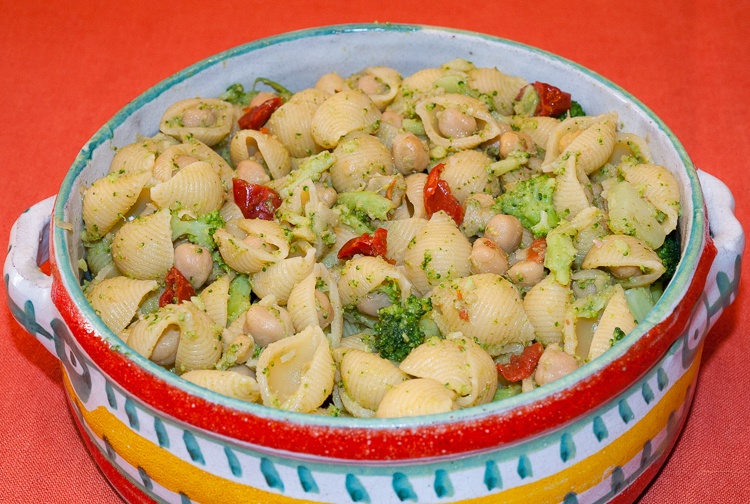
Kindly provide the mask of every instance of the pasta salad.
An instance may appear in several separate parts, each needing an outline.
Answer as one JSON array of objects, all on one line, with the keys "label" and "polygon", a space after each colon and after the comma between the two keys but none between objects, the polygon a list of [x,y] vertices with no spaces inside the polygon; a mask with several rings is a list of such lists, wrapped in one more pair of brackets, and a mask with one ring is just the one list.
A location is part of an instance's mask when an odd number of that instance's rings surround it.
[{"label": "pasta salad", "polygon": [[680,192],[675,177],[653,161],[645,138],[621,131],[616,112],[589,116],[563,89],[457,59],[404,77],[394,68],[375,66],[345,77],[333,72],[321,76],[313,88],[293,92],[261,76],[248,92],[240,82],[218,97],[182,99],[165,110],[157,134],[117,149],[107,175],[93,182],[83,193],[84,293],[99,316],[132,350],[189,381],[227,396],[286,410],[335,416],[394,417],[439,413],[496,401],[555,381],[603,354],[636,327],[659,298],[679,259]]}]

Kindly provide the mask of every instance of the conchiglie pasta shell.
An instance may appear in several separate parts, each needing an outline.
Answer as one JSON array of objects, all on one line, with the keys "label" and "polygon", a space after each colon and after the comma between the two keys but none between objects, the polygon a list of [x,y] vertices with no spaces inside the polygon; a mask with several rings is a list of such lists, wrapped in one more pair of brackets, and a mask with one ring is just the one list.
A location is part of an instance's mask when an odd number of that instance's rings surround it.
[{"label": "conchiglie pasta shell", "polygon": [[338,288],[343,306],[355,305],[366,296],[376,290],[385,283],[391,281],[396,283],[400,289],[402,302],[406,300],[411,292],[411,284],[396,266],[392,265],[379,256],[357,256],[347,262],[341,273],[338,283]]},{"label": "conchiglie pasta shell", "polygon": [[587,175],[599,169],[610,157],[614,148],[617,122],[617,113],[600,115],[601,120],[592,125],[587,128],[579,135],[563,150],[562,154],[571,153],[576,155],[578,165]]},{"label": "conchiglie pasta shell", "polygon": [[145,142],[139,142],[127,145],[117,150],[110,165],[109,173],[136,173],[146,171],[152,173],[157,154],[152,146]]},{"label": "conchiglie pasta shell", "polygon": [[210,370],[193,370],[182,374],[181,377],[190,382],[220,394],[249,402],[256,402],[260,396],[260,391],[256,380],[249,376],[234,371]]},{"label": "conchiglie pasta shell", "polygon": [[406,177],[405,180],[407,187],[405,193],[406,199],[413,209],[411,216],[415,218],[427,218],[424,203],[424,187],[428,177],[426,173],[415,173]]},{"label": "conchiglie pasta shell", "polygon": [[191,139],[186,142],[169,147],[157,157],[154,166],[153,174],[156,179],[164,182],[170,179],[175,171],[181,166],[186,166],[185,158],[209,163],[219,176],[221,178],[223,187],[228,191],[232,186],[232,180],[234,172],[227,162],[216,152],[206,145],[195,139]]},{"label": "conchiglie pasta shell", "polygon": [[552,133],[560,124],[559,120],[551,117],[541,116],[530,117],[524,116],[514,116],[513,121],[513,125],[521,132],[528,134],[531,138],[535,145],[542,146],[546,146]]},{"label": "conchiglie pasta shell", "polygon": [[410,352],[398,368],[402,371],[417,378],[431,378],[445,385],[456,393],[456,404],[462,408],[488,403],[492,400],[497,388],[497,368],[491,356],[470,338],[466,338],[460,333],[451,333],[444,339],[432,337]]},{"label": "conchiglie pasta shell", "polygon": [[[194,138],[209,146],[215,145],[222,141],[229,133],[232,127],[232,122],[234,118],[234,107],[229,103],[215,98],[191,98],[174,103],[163,114],[160,125],[160,130],[165,134],[179,138],[184,141],[189,138]],[[182,121],[184,114],[192,109],[209,110],[214,122],[205,126],[185,126]]]},{"label": "conchiglie pasta shell", "polygon": [[442,333],[461,332],[464,336],[475,339],[492,355],[498,355],[504,346],[511,342],[524,344],[534,339],[534,329],[525,313],[519,293],[509,281],[498,275],[486,273],[444,282],[433,290],[431,298],[435,312],[434,319]]},{"label": "conchiglie pasta shell", "polygon": [[285,305],[293,288],[312,272],[315,262],[315,248],[309,247],[304,256],[289,257],[271,265],[253,275],[253,291],[260,299],[273,294],[280,305]]},{"label": "conchiglie pasta shell", "polygon": [[138,279],[162,279],[173,265],[174,261],[174,251],[172,242],[171,217],[169,210],[161,210],[149,215],[140,217],[128,222],[121,227],[114,236],[111,248],[114,262],[117,267],[124,275]]},{"label": "conchiglie pasta shell", "polygon": [[364,189],[370,179],[375,175],[391,175],[394,170],[392,158],[390,152],[377,137],[358,131],[347,135],[342,138],[333,152],[336,161],[330,169],[331,180],[335,189],[339,192],[354,191]]},{"label": "conchiglie pasta shell", "polygon": [[[482,101],[468,96],[456,94],[433,95],[422,99],[416,104],[415,111],[421,119],[426,133],[432,143],[439,146],[454,150],[471,149],[486,141],[496,137],[501,133],[501,128],[489,112]],[[465,137],[453,138],[446,137],[440,132],[438,124],[438,112],[449,108],[454,108],[476,120],[477,126],[476,132]]]},{"label": "conchiglie pasta shell", "polygon": [[211,369],[221,356],[223,347],[219,337],[221,333],[222,327],[214,323],[208,314],[190,302],[183,302],[175,308],[179,313],[180,340],[177,350],[175,365],[176,370],[180,373],[196,369]]},{"label": "conchiglie pasta shell", "polygon": [[332,392],[334,384],[335,366],[327,338],[319,327],[310,327],[299,333],[269,344],[260,356],[257,367],[257,374],[263,405],[291,411],[311,412],[320,406]]},{"label": "conchiglie pasta shell", "polygon": [[623,288],[616,284],[614,293],[610,298],[600,318],[592,339],[587,359],[590,361],[601,355],[611,347],[611,342],[614,337],[615,328],[618,328],[627,334],[633,330],[637,324],[632,314],[629,309]]},{"label": "conchiglie pasta shell", "polygon": [[152,187],[150,191],[152,200],[159,208],[169,208],[173,210],[183,210],[195,216],[218,210],[223,204],[225,194],[221,179],[211,165],[207,162],[198,161],[190,164],[181,169],[172,177],[168,180]]},{"label": "conchiglie pasta shell", "polygon": [[416,91],[422,93],[426,93],[432,91],[435,87],[434,83],[446,73],[442,68],[427,68],[418,71],[404,78],[402,82],[402,88],[412,91]]},{"label": "conchiglie pasta shell", "polygon": [[406,251],[408,246],[411,241],[429,222],[427,219],[414,217],[410,218],[383,222],[382,227],[388,231],[387,238],[387,258],[394,260],[397,265],[403,265]]},{"label": "conchiglie pasta shell", "polygon": [[470,87],[477,90],[482,93],[492,96],[495,108],[500,115],[511,115],[513,112],[513,103],[520,90],[528,83],[523,77],[512,76],[504,74],[495,68],[484,68],[475,68],[468,71],[469,80],[468,83]]},{"label": "conchiglie pasta shell", "polygon": [[546,172],[550,172],[554,170],[553,163],[559,158],[563,151],[561,148],[561,140],[570,135],[578,135],[587,128],[592,125],[603,120],[608,115],[605,114],[597,116],[582,116],[570,117],[558,123],[556,127],[550,132],[545,149],[545,157],[542,166],[542,170]]},{"label": "conchiglie pasta shell", "polygon": [[445,180],[449,185],[453,195],[462,205],[468,196],[475,193],[484,192],[499,192],[499,184],[497,179],[490,180],[485,167],[493,162],[485,153],[473,150],[465,150],[451,155],[443,159],[444,168],[440,175],[441,179]]},{"label": "conchiglie pasta shell", "polygon": [[680,193],[679,186],[674,176],[663,166],[651,164],[638,164],[638,165],[624,169],[625,180],[638,188],[646,199],[658,210],[665,214],[666,218],[662,223],[665,235],[676,229],[678,219],[680,212]]},{"label": "conchiglie pasta shell", "polygon": [[354,131],[362,131],[369,132],[375,129],[377,124],[381,117],[381,113],[369,97],[360,91],[350,90],[344,90],[332,96],[322,103],[315,112],[311,125],[312,136],[319,145],[327,149],[335,148],[342,137]]},{"label": "conchiglie pasta shell", "polygon": [[399,72],[392,68],[383,66],[367,67],[360,75],[368,75],[373,77],[384,86],[385,91],[381,93],[369,94],[370,98],[380,111],[383,111],[386,107],[396,96],[400,88],[402,78]]},{"label": "conchiglie pasta shell", "polygon": [[136,280],[121,276],[105,279],[93,286],[86,296],[90,304],[108,327],[116,334],[121,333],[134,317],[143,298],[158,287],[158,283],[154,280]]},{"label": "conchiglie pasta shell", "polygon": [[291,169],[291,157],[287,148],[275,136],[267,134],[254,130],[245,129],[237,132],[232,139],[230,146],[230,158],[235,166],[240,162],[251,158],[250,148],[259,152],[273,179],[278,179],[288,174]]},{"label": "conchiglie pasta shell", "polygon": [[389,390],[383,398],[376,413],[376,418],[393,418],[434,414],[447,412],[457,409],[454,392],[443,384],[433,379],[427,378],[418,378],[405,381]]},{"label": "conchiglie pasta shell", "polygon": [[292,157],[301,158],[313,155],[321,152],[322,148],[316,143],[311,131],[311,126],[314,115],[319,106],[330,94],[315,90],[306,90],[295,94],[291,99],[276,110],[266,124],[271,134],[276,136],[286,147]]},{"label": "conchiglie pasta shell", "polygon": [[222,327],[226,327],[228,320],[228,300],[230,280],[230,275],[222,275],[201,291],[200,296],[206,311],[214,322]]},{"label": "conchiglie pasta shell", "polygon": [[620,279],[620,282],[628,287],[636,287],[650,284],[659,278],[665,271],[665,267],[657,254],[642,241],[634,237],[623,235],[609,235],[600,242],[591,247],[582,264],[581,269],[633,267],[639,269],[643,274],[625,279]]},{"label": "conchiglie pasta shell", "polygon": [[452,218],[440,210],[432,215],[428,223],[414,238],[409,244],[404,256],[404,264],[406,275],[413,285],[421,294],[425,295],[435,286],[443,281],[466,276],[470,274],[470,265],[469,258],[472,248],[471,244],[458,228]]},{"label": "conchiglie pasta shell", "polygon": [[566,311],[570,303],[571,293],[570,289],[556,281],[553,275],[548,275],[528,291],[523,300],[523,308],[534,329],[536,339],[546,346],[553,343],[562,343],[563,331]]},{"label": "conchiglie pasta shell", "polygon": [[315,295],[317,284],[322,281],[326,289],[324,293],[328,298],[331,305],[333,318],[329,327],[327,335],[333,349],[339,345],[343,331],[343,312],[339,289],[336,282],[328,270],[321,264],[317,262],[309,275],[294,286],[287,301],[287,308],[291,316],[295,331],[299,332],[308,327],[320,327],[318,316],[318,302]]},{"label": "conchiglie pasta shell", "polygon": [[408,379],[407,375],[392,363],[376,354],[352,349],[346,349],[341,352],[342,356],[339,361],[340,375],[345,391],[354,402],[371,411],[371,417],[377,409],[382,399],[389,390]]},{"label": "conchiglie pasta shell", "polygon": [[214,235],[220,254],[229,267],[238,272],[248,274],[255,273],[262,270],[266,266],[286,258],[289,252],[289,244],[286,238],[284,231],[278,223],[259,219],[239,219],[228,223],[235,226],[248,235],[262,240],[263,244],[259,246],[251,246],[245,241],[222,228],[217,230]]},{"label": "conchiglie pasta shell", "polygon": [[638,135],[631,133],[627,133],[617,132],[615,136],[615,143],[613,151],[608,161],[610,164],[617,165],[623,160],[623,157],[634,156],[643,162],[649,164],[653,164],[653,158],[648,144],[644,138]]},{"label": "conchiglie pasta shell", "polygon": [[556,212],[561,216],[569,220],[573,218],[591,205],[583,185],[588,182],[588,178],[578,164],[576,155],[570,155],[564,165],[557,173],[555,180],[555,189],[553,195],[553,204]]},{"label": "conchiglie pasta shell", "polygon": [[150,172],[146,171],[127,173],[121,175],[112,174],[97,180],[84,192],[82,203],[82,216],[89,239],[95,239],[103,236],[114,227],[135,204],[142,190],[151,177]]}]

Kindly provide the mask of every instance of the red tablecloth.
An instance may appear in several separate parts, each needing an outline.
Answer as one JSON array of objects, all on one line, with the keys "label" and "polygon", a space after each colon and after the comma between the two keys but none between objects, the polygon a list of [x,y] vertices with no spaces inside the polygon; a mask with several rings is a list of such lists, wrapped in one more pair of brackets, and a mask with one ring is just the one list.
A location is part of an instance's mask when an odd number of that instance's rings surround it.
[{"label": "red tablecloth", "polygon": [[[0,0],[0,173],[3,204],[0,208],[0,250],[6,250],[10,226],[24,209],[54,193],[80,147],[116,111],[141,92],[189,64],[242,43],[286,31],[329,24],[378,21],[428,24],[480,31],[523,42],[557,53],[592,69],[624,87],[660,115],[681,140],[697,165],[728,183],[737,199],[737,215],[745,221],[750,213],[750,200],[747,196],[750,149],[749,103],[750,83],[750,1],[689,0],[609,2],[592,0],[577,2],[481,2],[450,2],[383,0],[378,2],[291,0],[281,2],[193,1],[139,2]],[[13,320],[0,289],[0,502],[102,503],[119,501],[85,450],[66,408],[58,363]],[[666,465],[641,499],[642,503],[685,502],[750,502],[750,386],[748,341],[743,327],[750,325],[747,262],[744,283],[737,301],[709,333],[694,406],[684,432]]]}]

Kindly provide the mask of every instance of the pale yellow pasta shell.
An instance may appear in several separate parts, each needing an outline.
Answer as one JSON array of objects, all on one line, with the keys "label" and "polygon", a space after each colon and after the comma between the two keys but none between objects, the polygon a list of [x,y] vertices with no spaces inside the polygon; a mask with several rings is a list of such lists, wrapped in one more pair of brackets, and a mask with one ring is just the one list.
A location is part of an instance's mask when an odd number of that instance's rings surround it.
[{"label": "pale yellow pasta shell", "polygon": [[260,392],[258,384],[252,377],[233,371],[225,370],[193,370],[183,374],[180,376],[190,382],[220,394],[230,397],[250,402],[256,402],[260,397]]},{"label": "pale yellow pasta shell", "polygon": [[562,342],[566,311],[569,305],[572,294],[569,288],[556,281],[553,275],[548,275],[528,291],[523,300],[523,308],[534,329],[536,340],[546,345]]},{"label": "pale yellow pasta shell", "polygon": [[569,153],[577,155],[577,164],[587,175],[599,169],[610,157],[614,148],[617,122],[617,113],[611,113],[600,116],[600,120],[588,127],[579,135],[563,150],[561,154]]},{"label": "pale yellow pasta shell", "polygon": [[335,189],[340,192],[353,191],[364,189],[370,179],[375,175],[389,175],[394,172],[394,168],[391,154],[387,147],[376,137],[360,131],[356,131],[345,136],[340,140],[333,152],[336,161],[330,169],[331,180]]},{"label": "pale yellow pasta shell", "polygon": [[237,132],[232,139],[230,145],[230,157],[235,167],[241,161],[253,158],[255,153],[258,152],[265,165],[268,169],[273,179],[278,179],[288,174],[291,169],[291,157],[288,150],[279,139],[274,136],[255,130],[244,129]]},{"label": "pale yellow pasta shell", "polygon": [[121,333],[134,317],[142,301],[147,294],[157,289],[158,283],[154,280],[138,280],[120,276],[105,279],[93,286],[86,296],[90,304],[108,327],[116,334]]},{"label": "pale yellow pasta shell", "polygon": [[642,162],[649,164],[653,164],[653,158],[646,139],[638,135],[631,133],[627,133],[617,132],[615,136],[615,143],[613,151],[608,162],[614,165],[618,165],[622,161],[624,157],[634,156]]},{"label": "pale yellow pasta shell", "polygon": [[[456,94],[447,94],[430,96],[422,99],[416,104],[415,111],[422,121],[426,134],[433,144],[449,149],[456,150],[471,149],[486,141],[496,137],[501,133],[501,129],[496,120],[490,113],[484,103],[477,99],[468,96]],[[439,116],[442,111],[449,108],[454,108],[466,115],[474,118],[478,126],[473,134],[462,137],[452,138],[444,136],[439,130]]]},{"label": "pale yellow pasta shell", "polygon": [[137,218],[124,224],[114,236],[111,248],[114,262],[117,267],[124,275],[138,279],[162,279],[173,265],[174,261],[174,253],[170,223],[172,214],[167,210],[160,210],[152,214]]},{"label": "pale yellow pasta shell", "polygon": [[431,378],[445,385],[456,393],[456,404],[462,408],[488,403],[492,400],[497,388],[497,368],[491,356],[471,339],[464,336],[460,333],[450,333],[443,339],[435,337],[429,339],[411,351],[399,366],[400,371],[419,378]]},{"label": "pale yellow pasta shell", "polygon": [[550,132],[545,149],[545,157],[542,166],[542,170],[548,172],[553,171],[553,165],[558,159],[565,149],[561,147],[561,141],[565,147],[570,145],[567,139],[574,138],[592,125],[605,120],[616,121],[617,117],[616,114],[604,114],[596,116],[582,116],[570,117],[558,123],[556,127]]},{"label": "pale yellow pasta shell", "polygon": [[179,373],[196,369],[211,369],[221,356],[223,347],[220,338],[222,327],[215,323],[207,313],[190,302],[186,301],[176,306],[178,325],[180,329],[180,339],[176,354],[175,369]]},{"label": "pale yellow pasta shell", "polygon": [[524,310],[518,290],[506,279],[496,274],[486,273],[444,282],[433,289],[431,296],[435,321],[443,334],[458,332],[469,338],[473,338],[492,355],[498,355],[506,344],[513,343],[525,344],[534,338],[534,330]]},{"label": "pale yellow pasta shell", "polygon": [[124,146],[117,150],[110,165],[109,173],[136,173],[145,171],[152,172],[157,155],[154,147],[145,142],[138,142]]},{"label": "pale yellow pasta shell", "polygon": [[490,179],[485,168],[493,162],[485,153],[474,150],[464,150],[451,155],[443,159],[444,168],[439,177],[447,182],[453,195],[461,205],[471,194],[484,192],[499,193],[499,183],[497,178]]},{"label": "pale yellow pasta shell", "polygon": [[152,201],[160,208],[167,208],[177,211],[184,211],[195,216],[218,210],[223,204],[225,194],[221,179],[219,175],[208,162],[200,161],[190,164],[179,170],[176,174],[166,181],[153,186],[150,191]]},{"label": "pale yellow pasta shell", "polygon": [[324,150],[314,140],[311,130],[311,126],[314,115],[320,104],[328,94],[298,96],[305,91],[294,94],[291,100],[284,104],[276,110],[266,124],[271,134],[276,136],[286,147],[292,157],[301,158],[316,154]]},{"label": "pale yellow pasta shell", "polygon": [[452,218],[440,211],[433,214],[428,223],[414,238],[409,244],[404,256],[404,264],[406,275],[416,289],[423,295],[427,294],[432,288],[443,281],[466,276],[470,274],[470,266],[469,257],[473,246],[458,228]]},{"label": "pale yellow pasta shell", "polygon": [[588,354],[587,360],[590,361],[601,355],[611,347],[612,341],[615,335],[615,329],[619,329],[627,334],[633,330],[637,324],[632,314],[629,309],[623,288],[616,284],[614,293],[610,298],[600,317],[599,322],[594,332]]},{"label": "pale yellow pasta shell", "polygon": [[338,286],[335,280],[328,270],[321,263],[316,263],[310,273],[296,285],[292,288],[287,301],[287,308],[290,314],[295,330],[299,332],[310,326],[320,327],[318,301],[316,297],[316,289],[320,289],[330,302],[332,318],[326,331],[326,335],[330,342],[332,348],[336,348],[341,340],[343,331],[343,310]]},{"label": "pale yellow pasta shell", "polygon": [[103,236],[119,222],[123,220],[126,213],[135,205],[141,192],[151,177],[151,173],[147,171],[119,174],[114,173],[96,180],[84,193],[82,203],[82,215],[87,235],[90,240],[97,239]]},{"label": "pale yellow pasta shell", "polygon": [[315,264],[315,248],[309,247],[304,256],[289,257],[273,264],[254,274],[252,280],[253,291],[260,299],[270,295],[274,295],[280,305],[286,305],[292,289],[311,273]]},{"label": "pale yellow pasta shell", "polygon": [[680,191],[678,183],[674,176],[663,166],[651,164],[639,164],[634,166],[625,165],[623,169],[625,180],[637,187],[645,199],[649,201],[655,208],[666,216],[662,223],[665,235],[676,229],[678,218],[680,214]]},{"label": "pale yellow pasta shell", "polygon": [[375,130],[381,117],[381,113],[369,97],[360,91],[352,90],[344,90],[330,97],[318,107],[312,119],[311,128],[312,135],[317,144],[327,149],[335,148],[341,138],[347,134],[356,131],[363,131],[368,133]]},{"label": "pale yellow pasta shell", "polygon": [[[368,76],[374,78],[380,85],[381,89],[377,92],[367,93],[370,98],[380,111],[383,111],[394,99],[399,91],[402,80],[401,74],[396,70],[392,68],[383,66],[369,67],[354,76],[354,80],[358,81],[360,77]],[[353,82],[352,89],[357,88],[357,82]]]},{"label": "pale yellow pasta shell", "polygon": [[200,293],[200,299],[202,300],[205,310],[214,322],[222,327],[226,327],[228,320],[228,309],[227,305],[229,292],[230,279],[230,275],[223,275],[205,287]]},{"label": "pale yellow pasta shell", "polygon": [[454,392],[442,383],[430,378],[416,378],[401,383],[389,390],[383,398],[376,412],[376,418],[393,418],[434,414],[448,412],[457,409]]},{"label": "pale yellow pasta shell", "polygon": [[163,114],[160,125],[160,130],[166,134],[180,139],[184,141],[189,138],[194,138],[209,146],[214,146],[223,140],[230,133],[234,116],[234,110],[233,105],[220,99],[210,98],[191,98],[174,103]]},{"label": "pale yellow pasta shell", "polygon": [[555,189],[553,195],[553,204],[556,212],[562,217],[569,220],[573,218],[591,205],[584,187],[589,184],[588,178],[578,163],[576,155],[571,155],[560,169],[556,172],[555,183]]},{"label": "pale yellow pasta shell", "polygon": [[500,115],[509,115],[513,114],[513,107],[514,101],[519,92],[528,82],[522,77],[512,76],[502,73],[496,68],[483,67],[470,69],[468,73],[469,78],[468,83],[471,88],[476,89],[482,93],[492,96],[495,108]]},{"label": "pale yellow pasta shell", "polygon": [[277,222],[258,219],[239,219],[226,223],[237,227],[261,245],[251,244],[222,228],[218,229],[214,234],[218,249],[225,262],[233,269],[238,272],[247,274],[256,273],[271,264],[286,258],[289,252],[289,245],[284,231]]},{"label": "pale yellow pasta shell", "polygon": [[416,173],[408,176],[405,179],[407,186],[405,193],[406,199],[408,203],[412,208],[411,216],[415,218],[426,218],[426,213],[424,205],[424,189],[427,179],[427,173]]},{"label": "pale yellow pasta shell", "polygon": [[343,306],[355,305],[361,301],[369,294],[388,282],[392,282],[398,285],[402,301],[406,300],[411,293],[411,284],[405,276],[396,266],[389,263],[379,256],[366,256],[358,255],[348,261],[342,271],[338,283],[338,289],[341,300]]},{"label": "pale yellow pasta shell", "polygon": [[270,407],[299,412],[310,412],[319,407],[332,392],[334,384],[335,366],[327,338],[319,327],[310,327],[299,333],[270,344],[261,354],[257,366],[257,375],[263,404]]},{"label": "pale yellow pasta shell", "polygon": [[386,393],[395,386],[407,380],[408,376],[394,364],[376,354],[354,349],[342,349],[339,365],[341,379],[345,391],[351,399],[374,414]]},{"label": "pale yellow pasta shell", "polygon": [[582,264],[582,269],[605,268],[632,268],[640,272],[634,276],[618,280],[626,287],[636,287],[650,284],[659,278],[665,271],[665,267],[657,254],[642,241],[635,237],[624,235],[609,235],[600,242],[594,244],[589,251]]},{"label": "pale yellow pasta shell", "polygon": [[194,161],[203,161],[209,163],[219,176],[226,191],[229,191],[232,187],[232,180],[234,172],[227,162],[216,152],[206,145],[196,139],[192,138],[183,143],[172,146],[168,148],[158,156],[155,162],[153,173],[155,178],[163,182],[169,180],[174,172]]},{"label": "pale yellow pasta shell", "polygon": [[429,221],[423,218],[413,217],[404,219],[383,222],[381,226],[388,231],[387,238],[387,257],[395,261],[396,265],[403,265],[406,251],[409,244],[414,237],[427,225]]},{"label": "pale yellow pasta shell", "polygon": [[546,146],[552,133],[560,124],[559,120],[551,117],[541,116],[535,116],[531,117],[525,116],[514,116],[512,123],[519,131],[528,134],[532,139],[535,145],[542,146]]}]

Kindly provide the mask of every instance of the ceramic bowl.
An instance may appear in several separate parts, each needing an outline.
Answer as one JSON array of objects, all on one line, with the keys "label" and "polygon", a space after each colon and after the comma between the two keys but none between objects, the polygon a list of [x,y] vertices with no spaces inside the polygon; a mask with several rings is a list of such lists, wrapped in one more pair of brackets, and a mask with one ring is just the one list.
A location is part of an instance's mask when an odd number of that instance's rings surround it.
[{"label": "ceramic bowl", "polygon": [[[5,278],[12,312],[19,322],[61,361],[71,412],[91,453],[116,490],[129,502],[566,502],[632,502],[653,477],[671,449],[690,409],[705,334],[737,293],[744,234],[733,214],[733,196],[722,182],[695,169],[680,143],[659,118],[624,90],[579,65],[535,48],[485,35],[431,27],[377,24],[336,26],[291,33],[253,42],[211,57],[163,81],[134,100],[107,122],[79,152],[57,195],[31,207],[14,225],[5,266]],[[503,401],[446,414],[385,420],[324,417],[286,412],[223,397],[188,383],[131,351],[100,320],[84,298],[76,271],[80,255],[81,207],[80,189],[105,173],[115,148],[132,142],[136,133],[156,134],[161,114],[172,101],[193,96],[219,96],[229,84],[265,76],[295,90],[313,86],[319,74],[334,70],[345,76],[371,64],[394,67],[406,75],[457,57],[563,87],[592,114],[616,110],[625,129],[648,138],[656,162],[671,168],[680,184],[683,210],[679,225],[684,249],[680,266],[660,301],[640,326],[600,358],[556,382]],[[51,275],[41,274],[38,264],[50,257]]]}]

